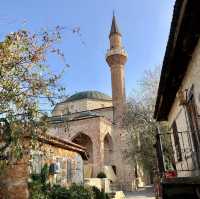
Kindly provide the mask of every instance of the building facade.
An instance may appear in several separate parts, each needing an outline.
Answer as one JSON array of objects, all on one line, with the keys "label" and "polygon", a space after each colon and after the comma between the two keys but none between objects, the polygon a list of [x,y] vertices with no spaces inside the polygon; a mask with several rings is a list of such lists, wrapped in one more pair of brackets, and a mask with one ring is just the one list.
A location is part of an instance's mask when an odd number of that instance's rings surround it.
[{"label": "building facade", "polygon": [[55,137],[49,136],[39,136],[34,144],[39,146],[35,149],[31,149],[31,138],[27,137],[23,139],[23,144],[24,148],[23,153],[23,158],[19,160],[15,161],[9,163],[0,175],[0,198],[3,199],[26,199],[30,198],[30,194],[29,183],[32,180],[31,175],[40,175],[41,171],[46,163],[49,173],[48,178],[48,182],[53,185],[54,184],[60,184],[61,186],[68,187],[73,183],[79,184],[83,184],[83,161],[87,159],[84,147],[80,146],[69,141],[64,141]]},{"label": "building facade", "polygon": [[96,177],[99,172],[104,171],[113,184],[120,186],[123,189],[132,189],[134,178],[134,171],[132,166],[123,158],[123,153],[127,146],[127,135],[125,131],[122,127],[122,120],[124,112],[125,100],[125,84],[124,69],[127,58],[127,54],[122,45],[122,37],[116,22],[115,15],[113,17],[110,34],[109,33],[110,47],[106,54],[106,60],[110,68],[112,84],[112,98],[105,94],[97,91],[86,91],[77,93],[68,98],[67,100],[56,105],[52,113],[49,124],[49,133],[58,136],[63,139],[68,139],[87,148],[89,158],[85,163],[85,177]]},{"label": "building facade", "polygon": [[[200,122],[199,118],[200,110],[200,30],[198,22],[200,18],[200,2],[197,0],[177,0],[175,4],[173,18],[168,43],[163,63],[155,110],[154,116],[158,122],[167,121],[171,132],[171,137],[177,173],[177,177],[170,183],[174,183],[173,187],[182,186],[182,193],[185,197],[183,198],[199,198],[199,188],[200,181],[198,178],[200,174]],[[172,198],[179,198],[178,195]],[[187,187],[184,191],[184,186]]]},{"label": "building facade", "polygon": [[199,175],[198,171],[200,167],[199,160],[200,134],[199,130],[200,96],[200,53],[199,26],[197,29],[197,19],[199,19],[199,1],[176,1],[170,34],[162,69],[160,82],[155,112],[155,118],[159,121],[167,120],[171,129],[173,134],[172,139],[174,148],[176,164],[179,176],[186,176]]}]

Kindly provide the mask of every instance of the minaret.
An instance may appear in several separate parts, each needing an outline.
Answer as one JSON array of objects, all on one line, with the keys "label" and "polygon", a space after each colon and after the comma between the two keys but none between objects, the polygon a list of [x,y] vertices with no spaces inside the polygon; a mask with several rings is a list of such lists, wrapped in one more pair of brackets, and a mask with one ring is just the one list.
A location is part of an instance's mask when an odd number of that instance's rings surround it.
[{"label": "minaret", "polygon": [[125,96],[125,91],[124,70],[124,66],[126,62],[127,58],[127,54],[122,45],[121,34],[118,27],[116,21],[114,13],[113,16],[111,28],[109,36],[110,44],[110,48],[107,53],[106,56],[106,60],[111,70],[112,91],[112,97],[114,109],[114,121],[117,125],[121,123],[122,115],[124,110]]}]

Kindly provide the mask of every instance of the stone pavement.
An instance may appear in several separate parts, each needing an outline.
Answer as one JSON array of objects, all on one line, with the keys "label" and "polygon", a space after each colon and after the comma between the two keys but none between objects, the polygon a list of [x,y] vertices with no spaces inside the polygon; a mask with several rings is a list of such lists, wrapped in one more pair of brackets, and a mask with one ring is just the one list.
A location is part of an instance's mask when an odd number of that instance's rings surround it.
[{"label": "stone pavement", "polygon": [[155,199],[155,197],[153,191],[153,187],[151,186],[147,186],[143,188],[139,188],[138,191],[133,192],[129,193],[126,194],[126,199]]}]

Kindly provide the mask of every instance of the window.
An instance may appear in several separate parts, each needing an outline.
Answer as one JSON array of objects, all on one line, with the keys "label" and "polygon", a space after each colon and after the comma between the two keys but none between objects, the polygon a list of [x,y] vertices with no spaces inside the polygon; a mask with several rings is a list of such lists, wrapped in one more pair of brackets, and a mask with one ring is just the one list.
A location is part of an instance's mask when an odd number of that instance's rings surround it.
[{"label": "window", "polygon": [[200,140],[199,127],[198,118],[198,114],[196,108],[196,106],[194,96],[194,90],[193,85],[189,91],[188,90],[187,96],[187,100],[186,107],[189,124],[189,127],[191,131],[192,138],[194,147],[194,149],[197,153],[197,159],[199,166],[200,164],[199,150]]},{"label": "window", "polygon": [[32,173],[35,174],[40,174],[41,173],[42,165],[42,155],[40,154],[33,154],[32,157]]},{"label": "window", "polygon": [[188,93],[187,99],[187,103],[186,105],[187,111],[189,122],[190,128],[192,132],[192,133],[196,134],[197,140],[199,140],[199,135],[198,128],[199,130],[198,124],[199,126],[198,122],[198,118],[197,114],[198,115],[196,110],[196,106],[193,93],[193,86]]},{"label": "window", "polygon": [[66,170],[67,166],[66,159],[67,158],[57,157],[55,162],[51,164],[50,163],[50,167],[49,170],[52,175],[54,175],[55,181],[55,183],[60,184],[65,186],[67,182],[67,168]]},{"label": "window", "polygon": [[62,176],[59,174],[58,173],[55,177],[56,181],[55,179],[56,184],[61,184],[62,180]]},{"label": "window", "polygon": [[172,125],[172,128],[174,140],[175,148],[176,152],[177,160],[180,161],[182,160],[181,145],[180,144],[178,132],[176,122],[174,121]]},{"label": "window", "polygon": [[69,183],[72,179],[72,163],[70,159],[68,159],[67,162],[67,180]]}]

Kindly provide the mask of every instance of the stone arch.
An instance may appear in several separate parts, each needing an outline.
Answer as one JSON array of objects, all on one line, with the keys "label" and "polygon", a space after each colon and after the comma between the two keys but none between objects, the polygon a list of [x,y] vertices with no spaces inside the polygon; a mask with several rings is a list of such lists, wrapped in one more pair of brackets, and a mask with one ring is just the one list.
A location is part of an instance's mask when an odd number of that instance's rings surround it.
[{"label": "stone arch", "polygon": [[110,134],[108,132],[105,136],[103,141],[104,145],[104,165],[112,165],[112,161],[113,153],[114,152],[113,149],[113,140]]},{"label": "stone arch", "polygon": [[80,132],[74,136],[73,137],[71,140],[73,140],[71,141],[82,146],[86,148],[86,150],[88,157],[88,161],[87,159],[86,163],[93,164],[93,158],[94,160],[93,153],[93,143],[91,137],[86,134],[82,132]]}]

